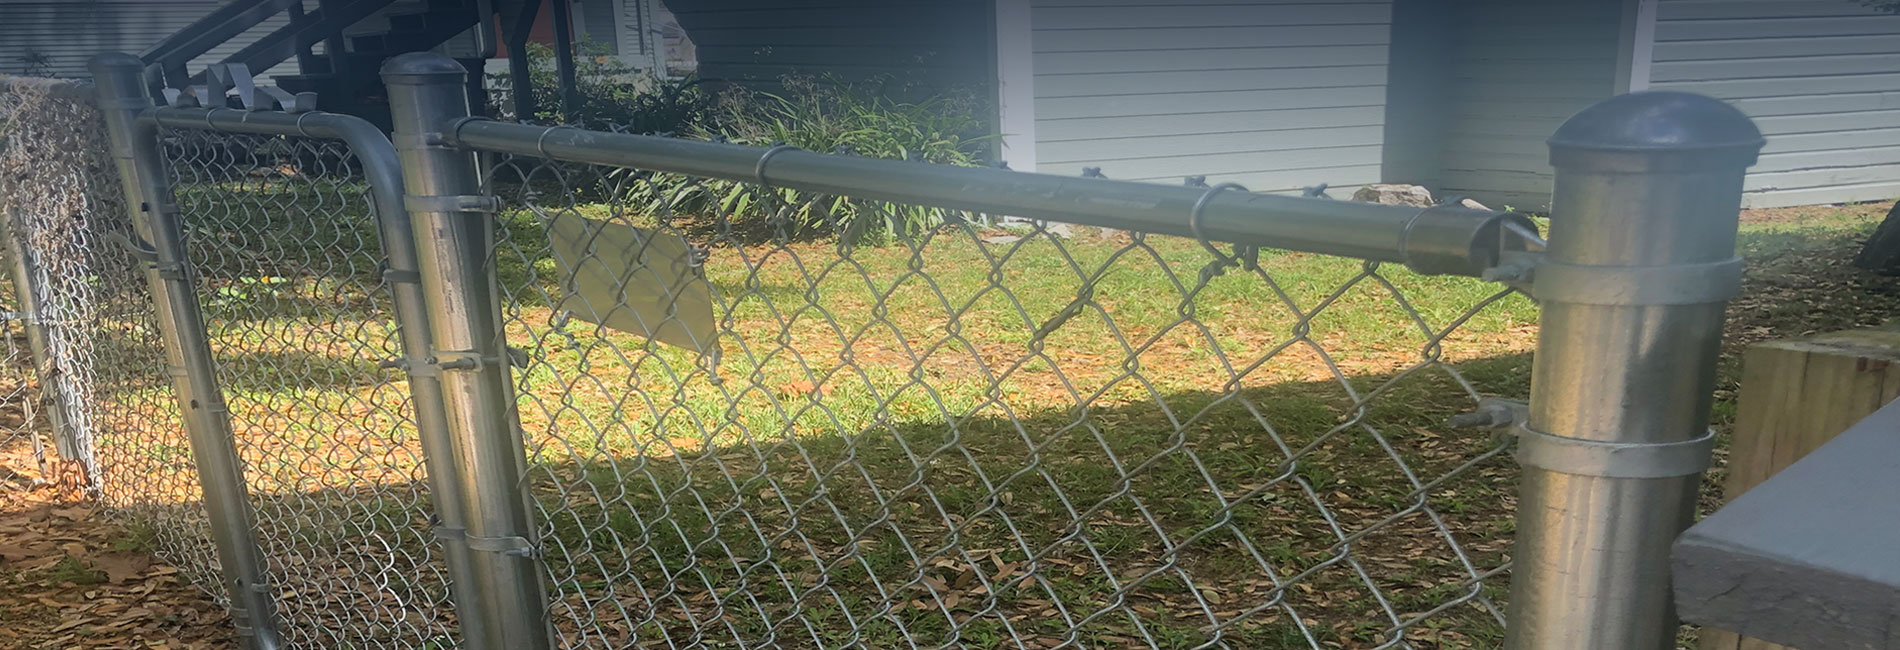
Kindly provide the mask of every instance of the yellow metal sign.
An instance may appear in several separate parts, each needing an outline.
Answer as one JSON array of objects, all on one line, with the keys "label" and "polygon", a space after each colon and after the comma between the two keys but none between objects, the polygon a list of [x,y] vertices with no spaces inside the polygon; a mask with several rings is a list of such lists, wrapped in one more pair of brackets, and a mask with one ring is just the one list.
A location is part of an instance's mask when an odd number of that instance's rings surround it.
[{"label": "yellow metal sign", "polygon": [[619,223],[562,214],[549,228],[552,249],[562,273],[564,298],[559,307],[583,320],[703,354],[717,354],[710,285],[705,278],[697,257],[702,253],[677,234],[657,232]]}]

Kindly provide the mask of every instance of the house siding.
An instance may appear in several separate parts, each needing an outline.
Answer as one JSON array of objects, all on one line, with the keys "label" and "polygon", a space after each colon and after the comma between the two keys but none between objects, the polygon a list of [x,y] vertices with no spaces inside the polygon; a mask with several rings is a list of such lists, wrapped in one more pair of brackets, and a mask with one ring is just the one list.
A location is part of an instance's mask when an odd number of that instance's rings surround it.
[{"label": "house siding", "polygon": [[[91,56],[104,52],[138,53],[218,8],[223,2],[211,0],[33,1],[25,2],[0,0],[0,25],[7,25],[7,35],[0,39],[0,71],[16,74],[30,72],[43,76],[82,78],[90,76],[85,66]],[[190,66],[193,71],[229,56],[244,46],[285,25],[288,18],[280,14],[195,59]],[[47,57],[47,65],[30,71],[26,60],[35,55]],[[277,67],[272,72],[288,73],[295,70],[294,65]]]},{"label": "house siding", "polygon": [[991,0],[669,0],[666,4],[697,48],[698,74],[708,80],[770,85],[783,75],[831,74],[846,78],[867,78],[887,75],[897,81],[935,87],[987,86],[990,80]]},{"label": "house siding", "polygon": [[1448,105],[1439,175],[1440,195],[1467,195],[1494,207],[1547,210],[1553,181],[1545,139],[1570,115],[1615,93],[1624,7],[1621,1],[1508,0],[1469,0],[1447,4],[1457,14],[1452,38]]},{"label": "house siding", "polygon": [[1881,13],[1849,0],[1661,0],[1658,4],[1650,88],[1696,92],[1729,101],[1754,118],[1768,140],[1759,162],[1750,172],[1745,187],[1745,206],[1766,207],[1886,199],[1900,195],[1900,16]]},{"label": "house siding", "polygon": [[1036,168],[1046,173],[1079,173],[1083,167],[1100,167],[1110,178],[1175,183],[1187,176],[1206,175],[1210,182],[1238,182],[1256,191],[1293,191],[1328,183],[1343,192],[1380,179],[1383,150],[1387,69],[1392,10],[1390,0],[1308,2],[1228,0],[1188,5],[1160,0],[1031,0]]}]

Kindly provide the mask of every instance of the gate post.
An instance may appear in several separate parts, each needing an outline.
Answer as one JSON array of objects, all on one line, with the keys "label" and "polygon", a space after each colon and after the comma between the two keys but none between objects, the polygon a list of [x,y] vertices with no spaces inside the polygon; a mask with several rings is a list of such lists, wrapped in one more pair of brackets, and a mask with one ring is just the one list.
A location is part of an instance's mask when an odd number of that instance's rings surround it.
[{"label": "gate post", "polygon": [[1535,272],[1533,293],[1543,304],[1528,421],[1519,433],[1518,461],[1523,465],[1506,647],[1515,650],[1604,649],[1665,650],[1673,647],[1678,627],[1669,590],[1670,544],[1692,519],[1700,473],[1709,465],[1712,442],[1708,424],[1726,302],[1739,291],[1742,268],[1734,249],[1745,168],[1753,164],[1764,140],[1749,118],[1715,99],[1679,92],[1642,92],[1602,101],[1570,118],[1549,140],[1556,174],[1548,250]]},{"label": "gate post", "polygon": [[498,648],[540,650],[550,647],[547,601],[531,502],[525,488],[526,456],[515,411],[510,364],[502,328],[494,254],[496,200],[483,196],[474,154],[444,145],[441,132],[471,113],[464,82],[467,71],[455,60],[425,52],[392,57],[382,68],[392,110],[395,143],[401,162],[430,324],[432,367],[438,372],[449,423],[460,491],[466,508],[465,530],[441,529],[443,544],[463,544],[470,551],[472,575],[453,578],[470,581],[480,598],[476,615],[462,614],[462,626],[481,626],[478,634]]},{"label": "gate post", "polygon": [[[27,336],[29,349],[40,388],[39,402],[45,413],[57,454],[62,460],[82,463],[89,476],[94,467],[93,459],[82,454],[78,433],[67,421],[65,396],[59,385],[62,369],[54,359],[44,323],[45,309],[38,293],[38,266],[30,255],[36,252],[20,238],[21,232],[13,226],[21,216],[18,209],[10,207],[0,218],[0,239],[4,239],[5,253],[10,259],[11,265],[8,269],[16,296],[14,308]],[[36,432],[33,441],[36,458],[44,471],[45,462]]]},{"label": "gate post", "polygon": [[150,286],[172,376],[203,492],[233,621],[244,647],[250,650],[275,650],[283,646],[276,619],[274,595],[266,577],[265,558],[254,536],[255,520],[224,399],[217,381],[203,316],[196,298],[196,279],[186,255],[182,227],[152,123],[139,120],[140,113],[152,106],[141,80],[143,63],[127,54],[100,54],[88,62],[112,147],[111,152],[126,195],[126,205],[135,233],[151,246],[145,273]]}]

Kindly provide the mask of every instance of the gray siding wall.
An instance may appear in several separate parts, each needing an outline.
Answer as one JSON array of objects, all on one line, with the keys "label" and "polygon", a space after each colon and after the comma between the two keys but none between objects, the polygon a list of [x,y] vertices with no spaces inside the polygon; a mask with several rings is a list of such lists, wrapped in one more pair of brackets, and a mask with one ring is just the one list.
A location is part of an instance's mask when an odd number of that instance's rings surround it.
[{"label": "gray siding wall", "polygon": [[1079,173],[1084,166],[1101,167],[1110,178],[1175,183],[1190,175],[1208,175],[1210,182],[1239,182],[1256,191],[1289,191],[1326,182],[1349,194],[1352,186],[1380,180],[1391,8],[1390,0],[1198,0],[1191,4],[1161,0],[1031,0],[1037,171],[1062,174]]},{"label": "gray siding wall", "polygon": [[[6,31],[0,39],[0,72],[17,73],[28,72],[27,58],[37,55],[47,58],[47,65],[35,71],[40,75],[75,78],[87,77],[86,62],[93,54],[115,51],[136,54],[209,13],[224,2],[217,0],[38,0],[34,1],[0,0],[0,24]],[[193,61],[193,70],[215,62],[286,23],[281,14]],[[293,73],[294,65],[280,67],[273,72]]]},{"label": "gray siding wall", "polygon": [[1616,87],[1623,11],[1622,0],[1466,0],[1447,3],[1457,14],[1453,34],[1448,106],[1441,156],[1440,193],[1468,195],[1493,207],[1509,206],[1529,210],[1547,210],[1552,186],[1545,140],[1570,114],[1612,95]]},{"label": "gray siding wall", "polygon": [[699,76],[709,80],[772,84],[782,75],[831,73],[848,79],[888,75],[899,80],[937,86],[987,85],[990,79],[989,54],[992,47],[991,0],[668,0],[666,4],[697,49]]},{"label": "gray siding wall", "polygon": [[1900,196],[1900,16],[1881,14],[1850,0],[1663,0],[1658,4],[1650,88],[1697,92],[1730,101],[1755,118],[1769,140],[1760,161],[1748,176],[1746,202],[1751,208],[1882,199]]}]

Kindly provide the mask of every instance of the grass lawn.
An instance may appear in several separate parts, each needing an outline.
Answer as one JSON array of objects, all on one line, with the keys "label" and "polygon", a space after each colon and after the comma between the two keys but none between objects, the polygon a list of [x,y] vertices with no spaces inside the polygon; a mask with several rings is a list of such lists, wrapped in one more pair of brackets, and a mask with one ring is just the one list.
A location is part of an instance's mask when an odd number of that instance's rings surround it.
[{"label": "grass lawn", "polygon": [[[498,254],[509,344],[526,354],[514,376],[559,632],[568,645],[664,647],[1343,647],[1486,648],[1499,643],[1516,472],[1496,434],[1444,425],[1482,396],[1524,397],[1535,338],[1536,306],[1482,283],[1299,253],[1261,251],[1257,269],[1229,268],[1202,281],[1211,256],[1193,241],[1092,232],[1060,240],[1041,232],[949,227],[912,243],[846,248],[827,242],[772,244],[680,222],[707,251],[704,272],[717,332],[717,358],[592,324],[560,311],[562,272],[541,229],[548,218],[654,223],[611,204],[553,205],[547,194],[534,211],[512,202]],[[388,638],[441,638],[451,628],[427,529],[427,496],[401,374],[377,363],[397,355],[366,213],[349,188],[292,179],[210,179],[181,187],[180,203],[200,227],[194,242],[215,349],[292,638],[329,647],[366,647]],[[1844,268],[1853,244],[1878,218],[1873,208],[1851,207],[1762,216],[1745,227],[1749,285],[1730,322],[1731,343],[1879,322],[1896,311],[1893,285]],[[114,472],[188,473],[176,454],[135,460],[126,455]],[[1732,416],[1736,363],[1726,361],[1718,426]]]}]

